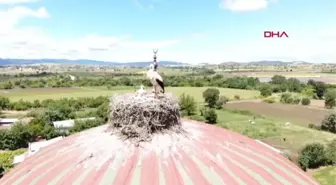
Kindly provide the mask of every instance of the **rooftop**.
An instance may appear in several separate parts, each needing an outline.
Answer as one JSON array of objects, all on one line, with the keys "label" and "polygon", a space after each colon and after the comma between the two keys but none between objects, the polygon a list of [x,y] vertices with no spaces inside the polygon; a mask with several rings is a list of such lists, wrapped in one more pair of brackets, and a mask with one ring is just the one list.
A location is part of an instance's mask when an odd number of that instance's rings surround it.
[{"label": "rooftop", "polygon": [[137,184],[150,185],[163,184],[167,185],[190,184],[228,184],[232,185],[239,184],[253,185],[258,184],[281,185],[306,185],[319,184],[294,164],[277,152],[263,144],[240,134],[208,124],[189,120],[183,120],[182,125],[189,135],[173,133],[156,133],[150,142],[142,143],[138,147],[127,141],[122,141],[116,136],[107,131],[107,125],[98,127],[67,137],[51,145],[44,147],[36,154],[28,158],[17,166],[0,180],[0,184],[5,185],[15,184],[19,185],[36,184],[46,185],[51,184],[86,184],[91,185],[114,184]]}]

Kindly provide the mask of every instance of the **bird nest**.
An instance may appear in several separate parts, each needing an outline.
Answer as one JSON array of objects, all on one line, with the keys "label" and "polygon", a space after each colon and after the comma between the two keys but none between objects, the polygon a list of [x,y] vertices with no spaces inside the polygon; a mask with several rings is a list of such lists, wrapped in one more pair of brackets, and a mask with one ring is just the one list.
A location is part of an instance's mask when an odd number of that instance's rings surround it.
[{"label": "bird nest", "polygon": [[110,128],[114,134],[120,135],[123,139],[129,139],[138,143],[141,142],[145,142],[151,140],[153,133],[166,132],[183,133],[183,130],[181,126],[179,107],[178,101],[173,96],[165,95],[161,96],[157,99],[154,98],[152,93],[145,93],[143,94],[128,94],[112,96],[110,99],[110,111],[109,120]]}]

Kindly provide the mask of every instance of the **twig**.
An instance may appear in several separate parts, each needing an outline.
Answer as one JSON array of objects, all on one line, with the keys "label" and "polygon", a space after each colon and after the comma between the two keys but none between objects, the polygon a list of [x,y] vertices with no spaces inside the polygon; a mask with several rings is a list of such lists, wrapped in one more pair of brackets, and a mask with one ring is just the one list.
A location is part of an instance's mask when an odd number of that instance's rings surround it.
[{"label": "twig", "polygon": [[177,99],[171,96],[165,95],[158,99],[154,99],[152,93],[139,94],[127,94],[114,96],[110,98],[110,109],[109,122],[110,126],[109,128],[113,134],[117,134],[123,139],[128,139],[134,141],[136,145],[140,142],[146,142],[151,140],[153,134],[159,132],[165,132],[184,133],[181,124],[179,107]]}]

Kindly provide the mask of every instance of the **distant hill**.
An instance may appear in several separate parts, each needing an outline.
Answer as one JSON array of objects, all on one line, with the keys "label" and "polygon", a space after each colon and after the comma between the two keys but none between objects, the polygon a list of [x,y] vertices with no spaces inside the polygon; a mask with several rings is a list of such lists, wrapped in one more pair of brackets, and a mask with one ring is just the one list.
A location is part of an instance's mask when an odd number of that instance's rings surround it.
[{"label": "distant hill", "polygon": [[[95,65],[116,66],[124,66],[137,67],[141,67],[150,65],[153,61],[143,62],[128,62],[124,63],[118,62],[109,62],[103,61],[89,60],[81,59],[77,60],[57,59],[1,59],[0,57],[0,65],[12,65],[33,64],[42,64],[46,63],[63,64],[72,64],[91,65]],[[159,61],[160,65],[173,66],[187,65],[189,64],[179,62],[169,61]]]},{"label": "distant hill", "polygon": [[253,61],[248,63],[248,64],[253,65],[282,65],[291,64],[291,62],[275,61],[270,61],[264,60],[266,61]]},{"label": "distant hill", "polygon": [[277,61],[272,61],[264,60],[262,61],[253,61],[244,63],[236,62],[231,61],[222,63],[219,65],[237,65],[241,64],[252,65],[283,65],[300,64],[313,64],[308,62],[302,61],[293,61],[289,62]]}]

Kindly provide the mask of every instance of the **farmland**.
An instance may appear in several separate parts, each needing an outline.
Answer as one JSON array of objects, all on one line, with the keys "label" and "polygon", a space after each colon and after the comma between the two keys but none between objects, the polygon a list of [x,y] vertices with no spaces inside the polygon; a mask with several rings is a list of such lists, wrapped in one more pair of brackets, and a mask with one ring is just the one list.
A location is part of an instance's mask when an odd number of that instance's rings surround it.
[{"label": "farmland", "polygon": [[305,107],[298,105],[292,105],[277,103],[270,104],[262,102],[241,102],[228,104],[225,107],[229,109],[247,110],[252,112],[258,114],[266,115],[281,119],[286,120],[290,122],[292,121],[306,126],[309,124],[313,124],[320,123],[323,118],[331,113],[333,111],[324,109],[312,108]]},{"label": "farmland", "polygon": [[[214,73],[205,69],[176,69],[162,68],[160,72],[165,72],[166,93],[179,97],[183,94],[191,96],[195,101],[197,107],[193,115],[186,117],[202,121],[207,121],[201,113],[202,108],[207,106],[202,93],[210,88],[219,90],[219,97],[224,97],[230,100],[220,108],[215,110],[217,117],[216,125],[262,141],[281,150],[291,157],[293,161],[297,161],[300,150],[308,144],[317,142],[326,145],[336,138],[335,134],[308,127],[313,124],[319,127],[323,119],[333,111],[324,108],[325,102],[323,98],[315,98],[308,96],[311,101],[310,105],[304,106],[300,102],[295,104],[291,103],[285,104],[279,103],[282,94],[289,93],[301,99],[307,95],[301,92],[311,92],[316,95],[316,87],[299,81],[285,79],[281,82],[287,86],[284,90],[279,90],[280,84],[275,84],[271,82],[261,82],[257,79],[243,76],[243,72],[221,73]],[[49,114],[44,117],[60,120],[98,116],[105,120],[104,115],[107,111],[107,97],[116,94],[134,92],[139,89],[140,84],[145,84],[147,92],[152,90],[143,75],[128,75],[132,73],[143,74],[143,68],[128,68],[115,71],[96,72],[74,71],[68,74],[77,75],[78,80],[71,80],[67,74],[48,74],[42,77],[15,77],[9,84],[6,80],[8,76],[3,80],[0,96],[8,99],[2,105],[7,107],[0,113],[3,118],[18,118],[29,117],[38,118],[39,114]],[[274,103],[264,103],[259,87],[266,84],[270,86],[271,96],[277,101]],[[325,85],[325,92],[336,88],[331,85]],[[76,132],[89,127],[81,124]],[[256,75],[271,79],[265,73],[260,73]],[[38,124],[43,125],[37,118]],[[322,179],[323,172],[318,178]],[[107,123],[103,121],[97,125]],[[288,78],[292,76],[284,75]],[[58,112],[61,114],[53,114]]]},{"label": "farmland", "polygon": [[[9,97],[11,100],[16,101],[21,99],[23,100],[32,101],[36,99],[42,100],[49,99],[73,98],[80,97],[90,97],[105,96],[109,96],[115,93],[133,92],[140,87],[124,87],[115,87],[108,89],[105,87],[92,87],[54,88],[39,88],[19,89],[15,89],[6,91],[6,93],[2,93],[2,96]],[[183,93],[189,94],[193,95],[195,99],[199,102],[203,102],[202,93],[208,87],[168,87],[166,91],[175,95],[175,96],[179,96]],[[218,88],[221,94],[233,99],[235,95],[239,95],[241,99],[252,99],[259,96],[259,91],[251,90],[244,90],[224,88]],[[147,91],[151,90],[148,86]]]},{"label": "farmland", "polygon": [[[286,118],[281,119],[275,118],[266,114],[258,115],[259,114],[254,114],[248,111],[241,111],[227,110],[225,109],[217,111],[219,118],[218,122],[218,126],[226,128],[243,134],[253,138],[260,139],[273,146],[280,149],[287,151],[292,154],[296,155],[297,152],[305,145],[309,143],[316,142],[326,143],[332,139],[336,138],[336,135],[331,133],[314,130],[302,126],[296,122],[293,122],[287,126],[286,122],[287,122]],[[248,120],[252,120],[255,116],[255,123],[251,124]],[[283,141],[283,138],[286,138],[286,141]],[[225,105],[228,106],[229,104]]]}]

